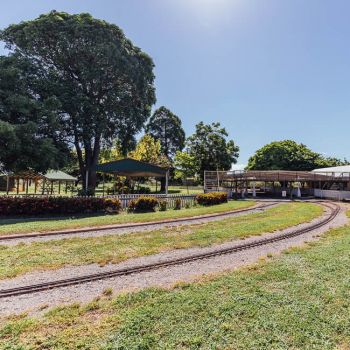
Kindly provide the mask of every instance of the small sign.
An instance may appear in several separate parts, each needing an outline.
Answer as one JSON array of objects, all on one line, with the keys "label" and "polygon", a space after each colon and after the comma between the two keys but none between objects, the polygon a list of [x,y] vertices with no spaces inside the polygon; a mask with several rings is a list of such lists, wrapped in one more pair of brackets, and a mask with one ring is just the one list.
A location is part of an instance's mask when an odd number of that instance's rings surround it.
[{"label": "small sign", "polygon": [[286,191],[282,191],[282,196],[283,198],[287,197],[287,192]]}]

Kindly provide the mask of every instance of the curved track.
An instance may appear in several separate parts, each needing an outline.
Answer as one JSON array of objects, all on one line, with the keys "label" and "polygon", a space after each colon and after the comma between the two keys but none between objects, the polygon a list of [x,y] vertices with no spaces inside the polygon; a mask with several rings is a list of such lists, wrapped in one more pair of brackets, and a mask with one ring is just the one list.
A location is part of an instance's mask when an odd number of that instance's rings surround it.
[{"label": "curved track", "polygon": [[265,209],[275,205],[279,203],[279,201],[274,201],[267,204],[257,205],[243,209],[238,209],[220,213],[210,214],[190,217],[186,217],[175,219],[170,219],[157,221],[153,221],[140,223],[130,223],[126,224],[112,225],[101,227],[93,227],[78,229],[60,231],[44,232],[45,233],[35,232],[26,234],[0,235],[0,245],[2,241],[8,241],[20,239],[23,240],[31,238],[50,237],[60,236],[65,235],[70,235],[93,232],[99,232],[122,229],[126,229],[130,228],[134,229],[147,227],[152,226],[168,224],[186,224],[194,221],[206,219],[219,218],[224,218],[231,215],[242,213],[248,213],[256,210]]},{"label": "curved track", "polygon": [[228,254],[272,243],[294,237],[314,230],[330,223],[338,214],[340,210],[340,206],[332,202],[332,205],[322,202],[318,203],[322,205],[330,210],[330,214],[325,218],[317,223],[304,228],[297,229],[286,234],[277,235],[269,238],[263,238],[254,242],[244,244],[244,243],[231,248],[221,249],[208,253],[203,253],[157,263],[137,266],[130,268],[120,269],[103,273],[91,274],[78,277],[59,280],[20,287],[0,290],[0,298],[10,297],[38,292],[56,288],[74,285],[104,279],[132,274],[156,269],[190,262],[198,260],[205,259],[221,255]]}]

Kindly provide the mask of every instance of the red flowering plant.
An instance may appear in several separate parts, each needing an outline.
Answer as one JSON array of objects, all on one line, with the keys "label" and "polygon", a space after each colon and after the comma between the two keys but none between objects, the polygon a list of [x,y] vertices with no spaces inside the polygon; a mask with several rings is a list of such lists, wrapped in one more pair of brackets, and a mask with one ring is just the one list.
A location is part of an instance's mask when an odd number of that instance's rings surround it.
[{"label": "red flowering plant", "polygon": [[109,199],[93,197],[20,197],[0,196],[0,216],[21,216],[56,215],[78,214],[82,214],[104,212],[118,212],[121,208],[121,202],[117,199]]}]

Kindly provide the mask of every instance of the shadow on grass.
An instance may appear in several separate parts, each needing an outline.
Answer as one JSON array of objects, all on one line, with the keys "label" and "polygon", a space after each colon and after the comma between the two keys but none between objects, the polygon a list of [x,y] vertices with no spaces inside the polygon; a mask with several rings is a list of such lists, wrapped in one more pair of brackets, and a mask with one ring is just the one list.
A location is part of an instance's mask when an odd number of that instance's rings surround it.
[{"label": "shadow on grass", "polygon": [[24,223],[29,223],[39,221],[55,221],[68,220],[66,219],[73,220],[77,220],[87,218],[103,217],[104,216],[114,215],[116,214],[94,213],[92,214],[70,215],[45,216],[37,217],[0,217],[0,226],[6,225],[10,225]]}]

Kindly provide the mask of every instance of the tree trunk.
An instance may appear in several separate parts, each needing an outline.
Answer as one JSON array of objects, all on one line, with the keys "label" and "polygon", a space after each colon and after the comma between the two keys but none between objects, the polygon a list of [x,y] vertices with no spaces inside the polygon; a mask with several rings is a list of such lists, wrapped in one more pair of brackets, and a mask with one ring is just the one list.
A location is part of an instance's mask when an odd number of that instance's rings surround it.
[{"label": "tree trunk", "polygon": [[161,178],[161,185],[160,192],[165,192],[166,188],[166,180],[165,178]]},{"label": "tree trunk", "polygon": [[[77,140],[75,143],[78,159],[81,177],[82,179],[82,186],[84,190],[91,189],[95,190],[96,186],[96,181],[97,179],[96,174],[95,167],[98,163],[98,160],[100,152],[100,136],[95,138],[93,149],[90,140],[84,140],[84,147],[85,152],[84,156],[79,143]],[[88,171],[88,183],[86,187],[86,172]]]}]

